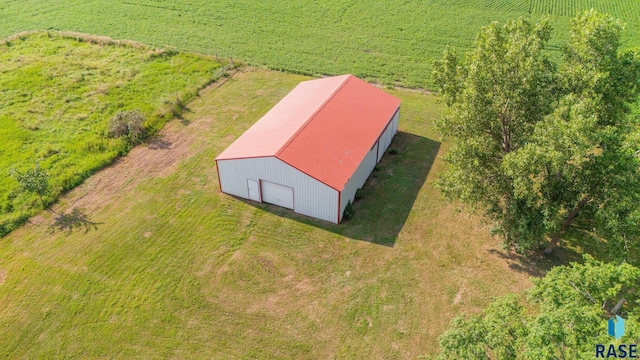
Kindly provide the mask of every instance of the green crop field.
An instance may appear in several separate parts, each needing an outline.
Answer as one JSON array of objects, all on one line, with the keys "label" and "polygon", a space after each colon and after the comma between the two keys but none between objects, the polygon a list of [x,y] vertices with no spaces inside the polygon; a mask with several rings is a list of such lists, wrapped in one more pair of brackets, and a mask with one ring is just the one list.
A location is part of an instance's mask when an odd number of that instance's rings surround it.
[{"label": "green crop field", "polygon": [[555,53],[567,38],[569,18],[584,10],[591,8],[610,13],[627,24],[624,40],[625,46],[640,46],[640,0],[438,0],[412,1],[400,0],[378,1],[258,1],[254,0],[232,1],[191,0],[187,1],[160,0],[94,1],[66,0],[62,1],[29,0],[25,1],[0,1],[0,36],[7,36],[22,30],[54,28],[135,40],[154,45],[169,45],[189,51],[237,57],[249,63],[313,74],[332,74],[351,73],[370,80],[412,87],[431,87],[431,61],[439,56],[447,45],[460,50],[468,49],[480,28],[492,21],[503,21],[523,16],[538,18],[551,13],[556,33],[548,49]]},{"label": "green crop field", "polygon": [[[127,150],[125,140],[105,137],[108,119],[120,110],[140,109],[146,116],[149,129],[160,128],[169,115],[177,98],[187,99],[194,96],[200,88],[210,81],[220,66],[214,60],[196,55],[170,52],[130,43],[115,43],[106,39],[56,34],[38,33],[15,37],[0,44],[0,237],[41,208],[35,196],[12,194],[19,184],[8,175],[11,168],[22,171],[35,166],[36,161],[50,173],[53,192],[45,201],[52,201],[60,192],[71,188]],[[89,39],[103,44],[89,43]]]},{"label": "green crop field", "polygon": [[262,70],[240,72],[215,84],[190,103],[182,121],[168,122],[156,143],[139,146],[113,166],[102,170],[62,198],[56,212],[81,207],[91,223],[87,229],[51,232],[52,215],[47,211],[0,241],[0,358],[164,359],[248,359],[414,359],[437,352],[437,338],[460,311],[477,311],[495,296],[531,286],[527,276],[538,273],[538,267],[502,252],[476,218],[457,210],[440,197],[432,183],[444,165],[435,157],[449,146],[440,143],[431,123],[443,108],[433,97],[409,91],[392,91],[403,100],[398,134],[390,146],[397,151],[382,158],[380,168],[364,186],[365,197],[355,203],[356,217],[338,226],[314,220],[277,207],[245,201],[220,193],[214,158],[296,85],[309,77]]}]

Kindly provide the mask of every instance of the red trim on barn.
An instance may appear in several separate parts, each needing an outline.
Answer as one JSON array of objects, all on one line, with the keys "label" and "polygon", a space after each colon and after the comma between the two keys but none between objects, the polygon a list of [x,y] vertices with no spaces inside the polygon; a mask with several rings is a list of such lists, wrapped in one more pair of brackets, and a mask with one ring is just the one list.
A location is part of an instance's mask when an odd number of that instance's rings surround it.
[{"label": "red trim on barn", "polygon": [[340,224],[341,222],[340,212],[341,202],[341,191],[338,191],[338,216],[337,214],[338,219],[337,223]]},{"label": "red trim on barn", "polygon": [[216,171],[217,171],[219,186],[221,192],[222,190],[221,183],[221,179],[219,171],[218,162],[219,161],[215,160],[216,164]]}]

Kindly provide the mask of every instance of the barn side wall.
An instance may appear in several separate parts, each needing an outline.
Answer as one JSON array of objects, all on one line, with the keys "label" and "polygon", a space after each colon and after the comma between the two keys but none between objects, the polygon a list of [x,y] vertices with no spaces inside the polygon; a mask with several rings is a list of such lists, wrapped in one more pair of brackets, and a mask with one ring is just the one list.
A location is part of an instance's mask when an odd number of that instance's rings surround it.
[{"label": "barn side wall", "polygon": [[378,141],[367,154],[353,175],[348,181],[340,195],[340,219],[342,219],[343,214],[348,202],[349,201],[353,202],[355,197],[355,193],[357,189],[362,187],[377,163],[385,152],[398,130],[399,112],[399,108],[397,109],[385,130],[381,135]]},{"label": "barn side wall", "polygon": [[363,186],[376,164],[377,146],[374,146],[367,154],[356,170],[353,176],[349,180],[340,194],[341,198],[340,203],[340,217],[341,219],[348,202],[349,201],[354,202],[355,193],[357,189]]},{"label": "barn side wall", "polygon": [[218,167],[221,190],[225,193],[248,199],[247,179],[258,181],[264,180],[293,188],[294,204],[294,212],[336,223],[338,216],[338,192],[334,189],[309,176],[274,157],[261,157],[244,159],[218,160]]},{"label": "barn side wall", "polygon": [[378,161],[379,161],[390,144],[393,138],[398,131],[399,111],[399,107],[396,111],[389,124],[381,136],[380,135],[379,142],[380,146],[378,152]]}]

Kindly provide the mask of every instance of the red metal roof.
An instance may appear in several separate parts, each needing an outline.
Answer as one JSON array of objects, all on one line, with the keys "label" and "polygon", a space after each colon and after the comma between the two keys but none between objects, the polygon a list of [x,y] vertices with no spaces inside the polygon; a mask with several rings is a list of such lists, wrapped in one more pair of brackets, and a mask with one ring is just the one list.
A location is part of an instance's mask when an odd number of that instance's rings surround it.
[{"label": "red metal roof", "polygon": [[302,82],[287,95],[263,117],[215,159],[220,160],[255,157],[274,156],[316,179],[339,191],[343,190],[345,185],[384,130],[400,104],[400,100],[361,80],[352,75],[345,75]]}]

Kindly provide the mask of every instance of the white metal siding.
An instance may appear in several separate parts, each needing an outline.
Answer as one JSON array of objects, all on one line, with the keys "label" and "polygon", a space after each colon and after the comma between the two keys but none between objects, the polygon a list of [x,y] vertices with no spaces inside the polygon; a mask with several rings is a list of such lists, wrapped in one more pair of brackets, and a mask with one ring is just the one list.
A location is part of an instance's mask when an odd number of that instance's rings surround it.
[{"label": "white metal siding", "polygon": [[224,160],[218,160],[218,167],[221,190],[225,193],[245,198],[249,198],[247,187],[247,179],[256,180],[264,180],[290,187],[294,189],[294,206],[295,212],[336,223],[338,219],[338,192],[334,189],[305,174],[280,160],[274,157],[255,158]]},{"label": "white metal siding", "polygon": [[265,180],[261,180],[262,194],[262,201],[273,204],[290,209],[294,209],[294,201],[293,188],[277,184]]},{"label": "white metal siding", "polygon": [[356,190],[363,186],[376,164],[380,159],[388,147],[397,132],[399,117],[399,108],[398,108],[386,129],[380,138],[378,146],[374,146],[365,157],[363,161],[349,180],[341,193],[340,210],[340,216],[341,220],[345,208],[349,200],[354,201]]},{"label": "white metal siding", "polygon": [[394,136],[398,131],[399,115],[400,108],[398,108],[395,113],[392,122],[392,127]]},{"label": "white metal siding", "polygon": [[357,189],[363,186],[376,164],[377,147],[375,145],[367,154],[345,186],[345,187],[341,193],[340,212],[340,217],[342,218],[343,213],[348,201],[354,202],[355,193]]},{"label": "white metal siding", "polygon": [[397,133],[398,125],[399,109],[398,109],[391,120],[389,124],[382,135],[380,139],[380,144],[379,155],[378,162],[382,156],[387,149],[396,133]]},{"label": "white metal siding", "polygon": [[390,144],[393,137],[394,136],[392,123],[390,122],[388,126],[385,130],[383,134],[381,143],[382,147],[381,148],[381,152],[384,153],[387,149]]}]

